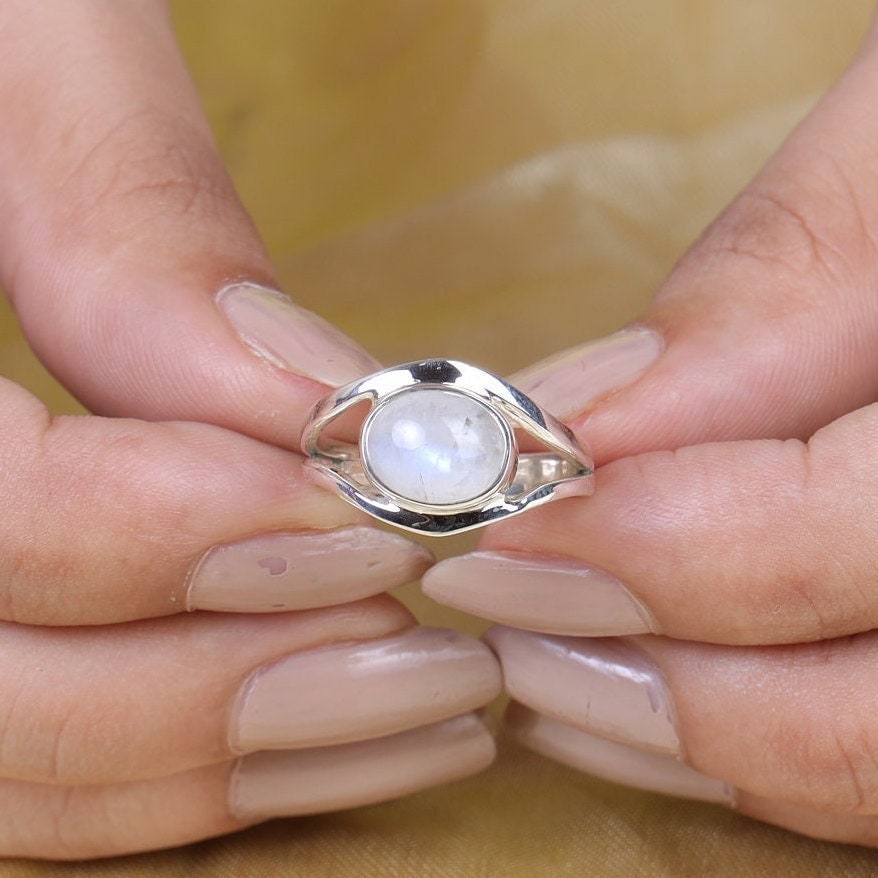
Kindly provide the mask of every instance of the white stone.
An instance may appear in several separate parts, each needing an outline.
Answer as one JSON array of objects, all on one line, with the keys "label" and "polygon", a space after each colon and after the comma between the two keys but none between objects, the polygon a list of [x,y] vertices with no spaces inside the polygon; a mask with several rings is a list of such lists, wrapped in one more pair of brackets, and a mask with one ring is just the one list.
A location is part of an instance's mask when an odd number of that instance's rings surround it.
[{"label": "white stone", "polygon": [[499,417],[485,403],[457,391],[434,387],[417,387],[396,394],[377,406],[365,426],[361,446],[362,460],[373,479],[399,497],[431,505],[452,505],[469,501],[486,493],[499,482],[505,471],[508,452],[508,435]]}]

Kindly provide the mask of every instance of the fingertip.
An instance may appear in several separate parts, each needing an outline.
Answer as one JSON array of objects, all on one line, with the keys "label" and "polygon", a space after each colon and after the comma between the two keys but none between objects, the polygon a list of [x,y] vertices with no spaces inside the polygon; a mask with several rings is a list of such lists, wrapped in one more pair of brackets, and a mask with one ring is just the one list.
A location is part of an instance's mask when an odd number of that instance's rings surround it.
[{"label": "fingertip", "polygon": [[359,742],[298,751],[267,751],[243,757],[233,777],[230,795],[230,812],[241,820],[309,814],[361,806],[404,796],[429,787],[461,779],[486,768],[495,759],[496,747],[493,737],[478,717],[468,714],[386,737]]},{"label": "fingertip", "polygon": [[515,374],[509,381],[557,417],[566,420],[576,420],[595,405],[637,381],[659,358],[665,344],[659,334],[646,325],[635,325],[609,336],[561,352]]},{"label": "fingertip", "polygon": [[432,553],[418,543],[371,527],[353,526],[318,531],[294,532],[284,531],[261,534],[211,548],[195,563],[187,578],[186,609],[234,612],[285,612],[340,604],[380,593],[415,580],[433,563]]},{"label": "fingertip", "polygon": [[878,819],[871,815],[835,813],[795,803],[763,797],[743,790],[737,792],[736,809],[743,815],[812,838],[839,843],[875,847],[878,843]]},{"label": "fingertip", "polygon": [[336,328],[312,312],[295,305],[288,297],[276,290],[253,284],[235,283],[222,288],[216,298],[218,306],[242,341],[251,352],[275,366],[332,387],[341,385],[381,368],[380,363]]},{"label": "fingertip", "polygon": [[515,739],[527,747],[549,758],[608,781],[646,791],[736,807],[737,792],[726,783],[698,772],[677,758],[636,748],[589,733],[513,701],[509,704],[503,721]]},{"label": "fingertip", "polygon": [[267,252],[227,173],[179,51],[163,4],[114,4],[99,13],[89,5],[71,4],[50,11],[39,4],[20,4],[15,27],[39,35],[43,51],[36,56],[11,54],[16,77],[35,96],[26,112],[7,112],[1,163],[14,188],[0,204],[4,233],[0,246],[0,270],[30,344],[55,375],[92,411],[117,417],[208,422],[288,448],[296,448],[307,411],[330,386],[375,370],[376,361],[339,331],[272,289],[273,273]]}]

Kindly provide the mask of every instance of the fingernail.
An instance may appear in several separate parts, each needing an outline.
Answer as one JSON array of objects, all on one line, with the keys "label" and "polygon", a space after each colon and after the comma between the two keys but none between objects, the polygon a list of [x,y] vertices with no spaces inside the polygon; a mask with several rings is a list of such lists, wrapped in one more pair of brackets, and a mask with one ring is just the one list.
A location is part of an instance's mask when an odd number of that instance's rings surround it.
[{"label": "fingernail", "polygon": [[422,586],[424,593],[440,603],[507,625],[547,633],[601,637],[615,635],[655,632],[656,628],[646,608],[613,576],[601,570],[584,566],[572,560],[543,558],[522,553],[502,552],[475,552],[444,560],[426,573]]},{"label": "fingernail", "polygon": [[257,354],[281,368],[333,386],[346,383],[380,368],[380,364],[339,330],[314,313],[294,305],[288,297],[277,291],[250,284],[234,284],[224,288],[217,296],[217,303],[244,343]]},{"label": "fingernail", "polygon": [[351,808],[396,798],[471,775],[487,767],[495,757],[494,740],[482,723],[472,713],[379,739],[299,751],[260,752],[243,758],[233,776],[231,790],[231,810],[241,819],[276,816],[292,816]]},{"label": "fingernail", "polygon": [[557,720],[540,714],[514,701],[506,711],[505,723],[515,739],[527,747],[547,757],[608,781],[651,792],[721,804],[734,807],[736,800],[735,790],[727,784],[698,772],[685,763],[673,757],[637,749],[587,733]]},{"label": "fingernail", "polygon": [[361,599],[417,579],[432,564],[432,555],[427,549],[398,535],[367,527],[355,527],[338,530],[303,533],[268,533],[210,549],[196,564],[190,576],[187,594],[187,609],[255,613],[279,612],[335,605]]},{"label": "fingernail", "polygon": [[230,734],[232,748],[240,753],[261,749],[289,749],[334,744],[386,735],[453,716],[481,706],[500,694],[502,683],[498,663],[486,645],[457,632],[444,629],[417,628],[385,639],[327,647],[294,654],[256,673],[244,687]]},{"label": "fingernail", "polygon": [[512,383],[558,417],[569,420],[581,414],[592,404],[614,391],[619,390],[634,382],[656,361],[663,348],[662,339],[647,327],[636,327],[624,330],[600,340],[566,350],[518,373],[510,379]]},{"label": "fingernail", "polygon": [[681,750],[671,698],[660,671],[643,653],[627,641],[611,638],[593,639],[552,636],[496,626],[483,637],[500,657],[506,689],[513,698],[538,711],[594,734],[637,747],[678,756]]}]

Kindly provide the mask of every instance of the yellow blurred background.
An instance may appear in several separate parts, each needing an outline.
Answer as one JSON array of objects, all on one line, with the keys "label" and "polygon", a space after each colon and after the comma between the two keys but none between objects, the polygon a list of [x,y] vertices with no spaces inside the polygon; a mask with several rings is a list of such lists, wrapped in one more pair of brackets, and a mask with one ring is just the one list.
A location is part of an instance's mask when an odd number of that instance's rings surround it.
[{"label": "yellow blurred background", "polygon": [[[565,346],[612,331],[636,315],[683,249],[749,177],[845,65],[865,30],[872,4],[866,0],[327,0],[179,0],[174,5],[179,34],[233,176],[273,254],[286,288],[298,301],[325,315],[390,363],[431,355],[454,356],[506,373]],[[237,876],[469,878],[753,876],[864,876],[878,874],[874,853],[806,840],[714,808],[630,791],[582,776],[504,743],[497,766],[477,778],[396,803],[308,820],[281,821],[188,849],[84,866],[10,865],[16,875]],[[8,310],[3,312],[0,373],[21,381],[61,412],[77,408],[31,358]],[[480,626],[430,606],[410,588],[403,596],[430,622]]]}]

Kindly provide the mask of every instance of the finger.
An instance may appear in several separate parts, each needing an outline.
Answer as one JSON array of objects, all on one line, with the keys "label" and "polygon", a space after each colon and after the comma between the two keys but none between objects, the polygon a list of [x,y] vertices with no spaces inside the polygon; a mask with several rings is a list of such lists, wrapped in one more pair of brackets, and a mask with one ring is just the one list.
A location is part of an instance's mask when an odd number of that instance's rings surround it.
[{"label": "finger", "polygon": [[267,752],[169,777],[105,787],[61,787],[0,780],[0,855],[65,860],[105,857],[179,845],[230,832],[272,817],[301,815],[354,807],[391,799],[468,776],[486,767],[494,759],[494,745],[490,734],[476,717],[470,714],[376,740],[294,752]]},{"label": "finger", "polygon": [[648,752],[685,760],[694,770],[753,796],[841,814],[878,815],[878,782],[873,765],[878,746],[878,692],[872,671],[878,658],[878,635],[870,633],[843,640],[776,648],[723,647],[653,637],[591,639],[557,637],[495,627],[487,637],[502,661],[506,688],[514,698],[542,714],[586,732]]},{"label": "finger", "polygon": [[874,151],[878,120],[873,110],[878,81],[878,39],[870,40],[849,69],[750,184],[694,245],[660,290],[641,322],[657,335],[628,331],[596,346],[570,351],[512,380],[573,426],[591,445],[598,463],[637,453],[713,441],[749,438],[806,438],[832,420],[878,398],[878,301],[874,294],[878,265],[878,169]]},{"label": "finger", "polygon": [[878,456],[870,438],[878,428],[878,406],[868,407],[838,420],[807,443],[759,441],[698,446],[672,454],[652,453],[614,462],[598,472],[598,489],[592,499],[566,501],[531,512],[493,530],[482,539],[482,553],[442,564],[425,578],[425,591],[443,602],[516,625],[559,633],[601,635],[655,631],[679,638],[724,643],[790,643],[835,637],[878,627],[878,557],[875,552],[878,491],[874,477]]},{"label": "finger", "polygon": [[723,782],[706,776],[674,756],[639,749],[593,734],[532,709],[518,702],[511,702],[504,714],[504,726],[519,743],[549,758],[611,782],[661,794],[733,806],[736,802],[737,792]]},{"label": "finger", "polygon": [[253,612],[270,612],[336,604],[375,594],[417,577],[430,562],[429,552],[397,536],[361,527],[326,530],[360,522],[353,510],[304,478],[300,457],[214,426],[188,423],[162,424],[93,418],[49,418],[41,404],[20,389],[0,379],[4,424],[0,442],[0,511],[0,619],[42,625],[98,624],[178,613],[187,607]]},{"label": "finger", "polygon": [[282,815],[289,816],[353,807],[408,794],[422,788],[462,777],[483,769],[493,760],[495,753],[493,738],[481,720],[471,713],[385,738],[295,752],[264,751],[242,759],[233,789],[233,810],[239,815],[263,818]]},{"label": "finger", "polygon": [[798,833],[822,840],[873,847],[878,846],[878,819],[872,816],[833,813],[798,805],[766,799],[743,793],[739,796],[738,810],[744,814]]},{"label": "finger", "polygon": [[547,757],[607,781],[655,793],[719,804],[735,808],[738,812],[808,836],[832,841],[872,846],[878,845],[878,819],[872,816],[840,814],[760,797],[730,788],[727,784],[701,774],[679,759],[642,750],[599,737],[513,702],[505,712],[504,725],[520,743]]},{"label": "finger", "polygon": [[[1,777],[64,785],[105,784],[166,775],[230,759],[237,752],[231,736],[244,716],[241,701],[259,670],[324,650],[333,644],[380,641],[410,629],[414,620],[399,604],[385,596],[330,609],[281,614],[267,618],[225,614],[207,614],[109,626],[66,629],[0,624],[0,651],[5,672],[0,683]],[[279,712],[296,706],[277,694]],[[344,667],[333,667],[342,677]]]},{"label": "finger", "polygon": [[295,446],[305,413],[322,391],[315,382],[342,383],[375,368],[375,361],[329,325],[268,289],[275,282],[266,252],[227,175],[176,44],[164,2],[29,3],[17,0],[3,5],[0,26],[7,49],[0,60],[0,111],[5,122],[0,152],[0,228],[0,278],[12,298],[30,342],[47,365],[84,403],[97,412],[156,420],[184,419],[210,422],[287,447]]},{"label": "finger", "polygon": [[63,785],[106,784],[172,774],[258,750],[307,748],[384,736],[480,708],[501,692],[499,667],[486,645],[446,629],[412,628],[413,618],[397,603],[384,597],[331,609],[279,615],[268,619],[234,615],[177,618],[95,629],[30,629],[19,626],[2,627],[4,677],[0,684],[0,718],[3,731],[0,776]]}]

